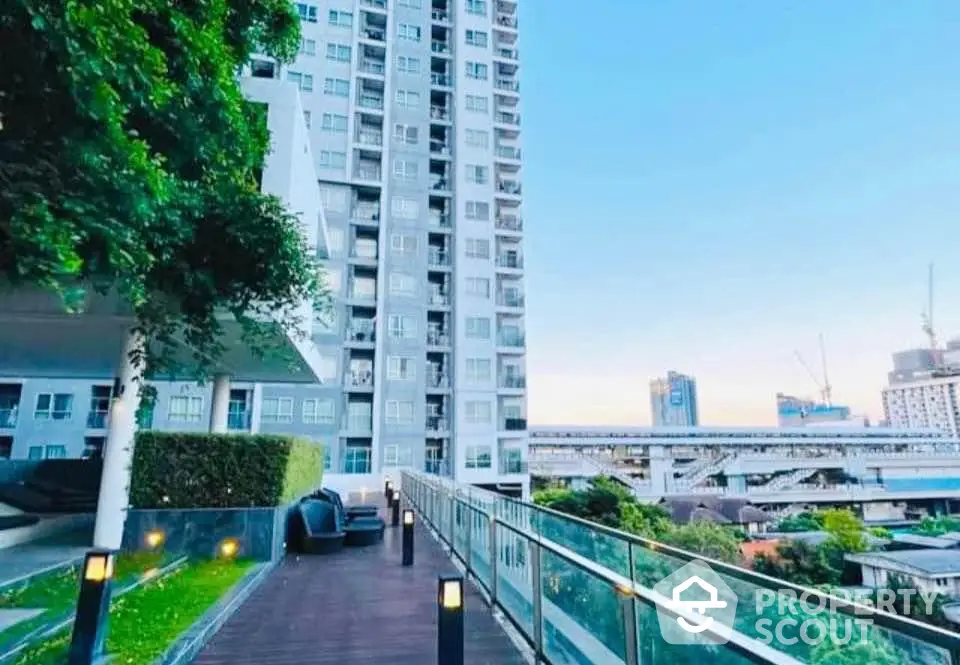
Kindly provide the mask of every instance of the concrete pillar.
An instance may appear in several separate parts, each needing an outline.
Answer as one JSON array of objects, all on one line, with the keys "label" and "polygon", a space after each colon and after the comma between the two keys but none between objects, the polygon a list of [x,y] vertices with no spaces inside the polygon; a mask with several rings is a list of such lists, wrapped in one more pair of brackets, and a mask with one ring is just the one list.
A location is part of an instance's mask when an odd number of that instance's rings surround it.
[{"label": "concrete pillar", "polygon": [[113,397],[108,419],[108,429],[104,450],[103,468],[99,493],[93,546],[99,548],[120,549],[129,497],[130,475],[134,451],[136,427],[136,413],[140,404],[140,388],[142,365],[139,358],[134,362],[133,355],[142,353],[144,349],[144,338],[138,332],[130,331],[125,342],[118,375],[118,393]]},{"label": "concrete pillar", "polygon": [[211,408],[210,427],[210,433],[226,433],[228,430],[228,418],[230,395],[230,375],[221,373],[214,376]]}]

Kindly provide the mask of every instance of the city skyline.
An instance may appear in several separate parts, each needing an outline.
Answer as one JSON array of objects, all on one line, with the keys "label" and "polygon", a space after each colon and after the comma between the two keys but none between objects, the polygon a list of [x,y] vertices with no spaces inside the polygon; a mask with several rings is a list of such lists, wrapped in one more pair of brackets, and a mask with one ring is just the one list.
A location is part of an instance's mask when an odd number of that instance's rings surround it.
[{"label": "city skyline", "polygon": [[[942,340],[960,333],[960,314],[949,307],[960,295],[960,270],[952,269],[954,243],[944,241],[959,218],[960,101],[955,80],[960,50],[951,33],[958,9],[947,3],[911,5],[811,2],[801,6],[753,2],[719,8],[682,1],[665,6],[602,1],[593,8],[629,27],[630,37],[596,40],[588,52],[554,48],[582,37],[578,6],[567,0],[549,4],[527,3],[519,8],[525,31],[522,59],[531,83],[525,94],[525,208],[530,242],[527,252],[529,411],[531,423],[649,424],[647,381],[672,366],[697,376],[703,424],[775,424],[777,391],[816,398],[818,390],[794,358],[794,348],[815,364],[819,332],[825,336],[835,400],[876,421],[882,416],[881,393],[895,351],[926,345],[919,317],[926,303],[926,265],[937,264],[937,329]],[[571,94],[571,80],[584,83],[589,94]]]}]

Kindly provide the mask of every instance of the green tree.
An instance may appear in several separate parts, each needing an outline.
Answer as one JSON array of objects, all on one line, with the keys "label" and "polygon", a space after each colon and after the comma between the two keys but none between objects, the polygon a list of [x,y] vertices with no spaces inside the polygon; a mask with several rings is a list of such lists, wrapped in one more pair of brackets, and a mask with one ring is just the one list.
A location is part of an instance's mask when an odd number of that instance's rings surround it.
[{"label": "green tree", "polygon": [[201,372],[221,353],[219,312],[228,312],[239,321],[254,348],[262,348],[265,313],[276,313],[293,323],[294,305],[321,294],[315,264],[302,238],[298,220],[274,197],[261,193],[258,179],[269,144],[263,109],[244,101],[236,77],[254,48],[287,61],[294,57],[299,43],[299,21],[289,0],[211,0],[204,2],[93,0],[11,0],[0,14],[0,192],[0,282],[60,292],[68,309],[76,305],[79,290],[117,293],[133,310],[139,330],[160,353],[154,360],[169,360],[174,347],[187,345]]},{"label": "green tree", "polygon": [[753,561],[754,568],[757,572],[793,583],[808,586],[813,586],[825,584],[840,584],[842,569],[834,567],[833,562],[827,550],[799,540],[789,540],[778,545],[776,556],[757,555]]},{"label": "green tree", "polygon": [[661,536],[664,543],[687,551],[696,553],[708,558],[734,563],[740,560],[741,556],[737,537],[729,528],[709,522],[692,522],[684,525],[674,526]]},{"label": "green tree", "polygon": [[837,549],[845,553],[857,553],[866,551],[868,547],[867,535],[862,520],[855,515],[850,509],[830,509],[822,512],[823,518],[823,530],[829,534],[829,542]]},{"label": "green tree", "polygon": [[812,531],[818,531],[823,529],[823,515],[818,511],[811,512],[807,511],[798,514],[794,516],[789,516],[782,519],[777,524],[776,530],[785,533],[790,533]]}]

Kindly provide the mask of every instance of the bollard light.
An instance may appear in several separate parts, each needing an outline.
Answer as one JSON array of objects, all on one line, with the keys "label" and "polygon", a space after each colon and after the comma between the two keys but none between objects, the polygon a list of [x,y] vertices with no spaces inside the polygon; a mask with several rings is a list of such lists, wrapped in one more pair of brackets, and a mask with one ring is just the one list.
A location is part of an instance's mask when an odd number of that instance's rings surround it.
[{"label": "bollard light", "polygon": [[165,539],[165,535],[163,531],[159,529],[155,529],[145,533],[145,543],[149,549],[156,549],[163,545]]},{"label": "bollard light", "polygon": [[464,629],[463,602],[464,580],[462,576],[456,575],[439,576],[438,615],[438,665],[464,665]]},{"label": "bollard light", "polygon": [[414,511],[411,509],[404,509],[402,523],[403,523],[402,540],[402,566],[412,566],[414,562]]},{"label": "bollard light", "polygon": [[391,501],[392,514],[391,519],[391,523],[393,527],[399,526],[400,516],[400,494],[399,490],[394,490]]},{"label": "bollard light", "polygon": [[232,558],[236,556],[239,551],[240,546],[237,540],[229,537],[221,542],[218,548],[219,555],[223,558]]},{"label": "bollard light", "polygon": [[389,500],[392,496],[393,488],[393,482],[388,477],[385,481],[385,494]]},{"label": "bollard light", "polygon": [[115,553],[110,550],[92,550],[86,555],[83,566],[75,620],[67,660],[68,665],[92,665],[103,661],[111,592]]}]

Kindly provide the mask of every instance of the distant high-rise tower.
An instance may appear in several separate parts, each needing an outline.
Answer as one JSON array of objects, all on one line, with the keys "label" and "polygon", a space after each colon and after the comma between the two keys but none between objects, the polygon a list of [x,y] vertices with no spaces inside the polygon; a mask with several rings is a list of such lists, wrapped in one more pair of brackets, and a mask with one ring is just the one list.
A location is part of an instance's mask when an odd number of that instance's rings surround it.
[{"label": "distant high-rise tower", "polygon": [[669,370],[666,377],[654,379],[650,385],[652,418],[654,426],[699,426],[696,384],[695,378]]}]

